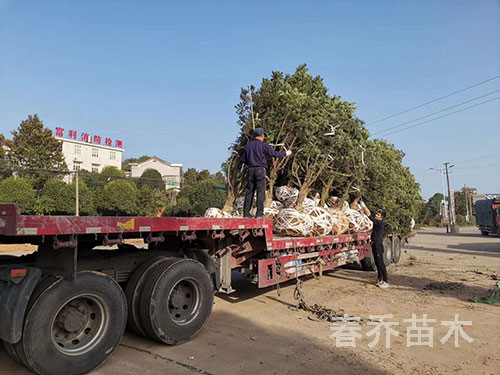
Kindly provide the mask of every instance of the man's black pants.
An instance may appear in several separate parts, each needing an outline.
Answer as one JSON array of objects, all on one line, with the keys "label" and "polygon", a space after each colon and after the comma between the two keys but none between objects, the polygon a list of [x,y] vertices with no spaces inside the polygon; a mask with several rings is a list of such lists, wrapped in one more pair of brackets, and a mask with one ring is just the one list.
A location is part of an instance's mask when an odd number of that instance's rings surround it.
[{"label": "man's black pants", "polygon": [[387,282],[387,272],[383,257],[384,251],[384,247],[382,242],[376,242],[372,243],[372,252],[376,266],[378,274],[378,280]]},{"label": "man's black pants", "polygon": [[265,199],[266,177],[266,167],[249,167],[248,170],[246,191],[244,205],[244,217],[251,217],[250,212],[253,204],[254,194],[257,190],[257,210],[256,217],[264,216],[264,203]]}]

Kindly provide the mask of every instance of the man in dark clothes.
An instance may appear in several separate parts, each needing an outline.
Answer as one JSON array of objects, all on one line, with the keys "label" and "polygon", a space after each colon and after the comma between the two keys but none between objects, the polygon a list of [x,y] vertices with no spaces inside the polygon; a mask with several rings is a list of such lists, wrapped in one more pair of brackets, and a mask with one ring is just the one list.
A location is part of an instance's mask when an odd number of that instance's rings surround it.
[{"label": "man in dark clothes", "polygon": [[386,288],[390,285],[388,283],[387,272],[383,257],[384,251],[383,241],[384,237],[384,230],[385,222],[384,222],[386,214],[384,210],[378,210],[373,216],[362,200],[359,205],[370,219],[373,223],[373,228],[371,236],[372,248],[372,252],[375,262],[378,274],[377,281],[377,286],[382,288]]},{"label": "man in dark clothes", "polygon": [[276,151],[264,141],[265,135],[263,128],[256,128],[254,131],[255,139],[249,142],[243,151],[242,158],[243,163],[247,165],[248,169],[246,191],[244,205],[244,217],[251,217],[250,212],[253,202],[255,190],[257,193],[257,208],[256,217],[264,217],[264,207],[266,184],[266,179],[267,157],[280,158],[291,155],[290,149],[285,153]]}]

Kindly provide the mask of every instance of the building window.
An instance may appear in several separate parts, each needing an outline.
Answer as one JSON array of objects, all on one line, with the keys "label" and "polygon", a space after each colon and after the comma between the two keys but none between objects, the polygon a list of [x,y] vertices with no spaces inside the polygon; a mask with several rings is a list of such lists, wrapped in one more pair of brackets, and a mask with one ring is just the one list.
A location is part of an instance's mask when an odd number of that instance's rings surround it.
[{"label": "building window", "polygon": [[95,173],[99,173],[99,164],[92,164],[92,172]]},{"label": "building window", "polygon": [[165,179],[166,188],[167,190],[170,189],[177,188],[177,181],[175,177],[169,177]]},{"label": "building window", "polygon": [[81,168],[82,162],[80,162],[74,161],[73,164],[73,171],[77,171],[81,170]]},{"label": "building window", "polygon": [[74,145],[74,154],[81,155],[81,145]]},{"label": "building window", "polygon": [[92,157],[99,157],[99,150],[96,148],[92,148]]},{"label": "building window", "polygon": [[110,151],[110,160],[116,160],[116,152],[112,151]]}]

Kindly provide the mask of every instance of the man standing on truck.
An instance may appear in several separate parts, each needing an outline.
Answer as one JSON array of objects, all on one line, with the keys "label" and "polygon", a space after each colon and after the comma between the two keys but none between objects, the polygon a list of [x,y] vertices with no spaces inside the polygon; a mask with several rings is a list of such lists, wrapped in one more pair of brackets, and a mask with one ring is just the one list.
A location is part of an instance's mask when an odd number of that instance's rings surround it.
[{"label": "man standing on truck", "polygon": [[255,139],[249,142],[244,149],[242,156],[242,162],[248,167],[247,182],[244,204],[244,217],[251,217],[250,212],[253,202],[255,190],[257,193],[257,208],[256,217],[260,218],[264,217],[264,206],[266,186],[266,179],[267,157],[280,158],[291,155],[291,151],[281,152],[276,151],[264,141],[265,133],[263,128],[255,128],[254,133]]},{"label": "man standing on truck", "polygon": [[372,252],[377,270],[377,281],[376,285],[381,288],[386,288],[389,286],[388,281],[387,272],[383,257],[384,249],[383,243],[384,235],[385,218],[386,214],[385,210],[379,209],[374,216],[366,206],[363,201],[359,201],[359,206],[370,219],[373,223],[373,228],[371,236],[372,248]]}]

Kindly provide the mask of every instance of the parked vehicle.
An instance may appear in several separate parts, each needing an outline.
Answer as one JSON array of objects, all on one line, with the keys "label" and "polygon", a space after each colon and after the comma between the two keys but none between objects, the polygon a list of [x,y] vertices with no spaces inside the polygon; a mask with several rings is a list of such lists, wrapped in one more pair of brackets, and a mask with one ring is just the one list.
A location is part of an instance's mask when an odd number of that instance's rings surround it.
[{"label": "parked vehicle", "polygon": [[480,230],[482,235],[495,234],[500,237],[500,199],[485,199],[476,201],[475,206],[476,220],[476,224]]},{"label": "parked vehicle", "polygon": [[[280,237],[273,235],[273,220],[240,218],[108,217],[37,216],[21,215],[17,204],[0,205],[0,244],[34,244],[38,250],[26,256],[0,256],[0,337],[11,356],[38,374],[85,374],[102,364],[118,345],[127,325],[136,333],[170,345],[188,340],[201,330],[211,313],[215,292],[230,293],[234,291],[231,284],[232,271],[238,270],[262,288],[284,282],[305,274],[330,270],[348,263],[361,263],[366,270],[375,270],[370,250],[370,233],[317,237]],[[400,261],[401,237],[388,237],[386,263]],[[143,249],[126,243],[127,239],[142,239],[147,246]]]}]

